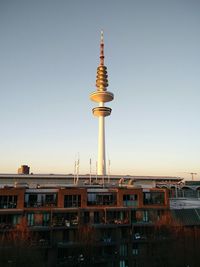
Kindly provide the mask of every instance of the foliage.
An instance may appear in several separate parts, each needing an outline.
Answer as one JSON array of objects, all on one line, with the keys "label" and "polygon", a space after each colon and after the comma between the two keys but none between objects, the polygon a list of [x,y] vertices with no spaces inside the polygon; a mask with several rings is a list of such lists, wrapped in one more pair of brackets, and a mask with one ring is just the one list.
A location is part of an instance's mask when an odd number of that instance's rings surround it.
[{"label": "foliage", "polygon": [[29,266],[30,267],[35,267],[37,264],[37,267],[45,267],[44,260],[44,256],[41,250],[37,248],[37,247],[33,245],[37,240],[37,236],[32,234],[28,227],[27,221],[25,217],[23,217],[18,225],[12,229],[5,229],[1,235],[0,244],[0,251],[1,267],[25,267]]}]

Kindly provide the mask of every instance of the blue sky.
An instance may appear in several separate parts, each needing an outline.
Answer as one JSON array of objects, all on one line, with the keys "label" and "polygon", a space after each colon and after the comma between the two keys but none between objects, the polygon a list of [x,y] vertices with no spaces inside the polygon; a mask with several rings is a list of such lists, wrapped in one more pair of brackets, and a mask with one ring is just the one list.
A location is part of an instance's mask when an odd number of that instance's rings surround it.
[{"label": "blue sky", "polygon": [[80,173],[89,173],[89,159],[92,158],[92,168],[94,173],[97,154],[97,144],[98,122],[92,115],[91,109],[96,105],[89,100],[89,94],[95,90],[96,69],[99,62],[99,52],[100,30],[104,29],[105,45],[105,64],[108,68],[109,82],[108,90],[114,93],[116,99],[108,105],[113,109],[112,115],[106,119],[106,140],[107,156],[111,161],[111,173],[116,174],[191,176],[187,172],[198,172],[196,179],[200,177],[200,125],[199,121],[200,105],[200,2],[193,0],[139,0],[120,0],[50,1],[44,0],[28,1],[0,0],[0,147],[0,173],[15,173],[20,164],[29,164],[33,173],[73,173],[74,160],[80,155]]}]

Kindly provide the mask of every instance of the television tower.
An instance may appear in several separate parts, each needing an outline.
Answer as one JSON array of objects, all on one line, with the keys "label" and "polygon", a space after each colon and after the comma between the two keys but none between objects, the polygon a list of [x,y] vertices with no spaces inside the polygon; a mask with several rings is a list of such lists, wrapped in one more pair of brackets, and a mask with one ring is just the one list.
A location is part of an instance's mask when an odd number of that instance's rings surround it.
[{"label": "television tower", "polygon": [[92,109],[93,115],[99,118],[99,123],[98,144],[98,161],[97,174],[100,175],[106,175],[106,156],[105,149],[105,118],[106,116],[110,116],[112,109],[104,106],[104,103],[112,101],[114,97],[114,94],[108,91],[107,92],[108,82],[107,68],[108,67],[104,66],[104,42],[103,31],[101,31],[100,52],[100,63],[97,69],[97,75],[96,84],[97,90],[91,93],[90,95],[90,99],[95,102],[99,103],[99,106]]}]

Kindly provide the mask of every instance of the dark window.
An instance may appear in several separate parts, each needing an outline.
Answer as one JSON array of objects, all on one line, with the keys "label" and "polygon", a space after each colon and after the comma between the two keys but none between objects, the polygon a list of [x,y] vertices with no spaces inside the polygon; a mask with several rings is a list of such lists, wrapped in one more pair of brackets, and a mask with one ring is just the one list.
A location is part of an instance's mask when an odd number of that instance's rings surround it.
[{"label": "dark window", "polygon": [[143,195],[143,201],[145,205],[163,205],[164,203],[164,192],[144,192]]},{"label": "dark window", "polygon": [[37,194],[31,194],[29,195],[29,199],[28,203],[29,201],[29,206],[32,207],[37,207],[38,203],[37,202],[37,198],[38,198]]},{"label": "dark window", "polygon": [[38,208],[36,207],[52,206],[56,206],[57,202],[57,195],[55,194],[48,194],[43,193],[41,194],[31,193],[27,193],[29,194],[25,194],[25,199],[24,203],[25,207],[33,207]]},{"label": "dark window", "polygon": [[90,213],[88,212],[84,212],[84,223],[89,223],[90,219]]},{"label": "dark window", "polygon": [[136,211],[135,210],[131,210],[131,222],[134,223],[136,222]]},{"label": "dark window", "polygon": [[34,224],[34,214],[32,213],[28,213],[27,216],[28,225],[31,226],[35,225]]},{"label": "dark window", "polygon": [[0,209],[10,209],[17,208],[17,196],[13,195],[6,195],[4,196],[0,196]]},{"label": "dark window", "polygon": [[48,213],[44,213],[43,216],[43,226],[49,226],[50,224],[50,214]]},{"label": "dark window", "polygon": [[[128,260],[120,260],[119,264],[120,262],[119,266],[122,267],[128,267]],[[135,266],[134,264],[133,266]]]},{"label": "dark window", "polygon": [[1,214],[0,217],[0,228],[3,229],[8,229],[14,225],[18,224],[20,222],[21,216],[22,215],[6,214]]},{"label": "dark window", "polygon": [[94,223],[100,223],[100,216],[99,212],[94,212]]},{"label": "dark window", "polygon": [[63,241],[65,242],[69,242],[70,240],[70,234],[68,229],[66,230],[64,230],[63,233]]},{"label": "dark window", "polygon": [[116,205],[116,193],[88,193],[88,200],[87,202],[88,206],[97,205]]},{"label": "dark window", "polygon": [[123,256],[124,257],[128,255],[128,244],[121,244],[120,247],[119,252],[120,256]]},{"label": "dark window", "polygon": [[144,211],[143,212],[143,222],[148,222],[149,220],[149,214],[147,210],[146,210]]},{"label": "dark window", "polygon": [[[138,247],[138,243],[133,243],[132,250],[132,254],[134,255],[138,255],[139,252]],[[134,264],[134,266],[135,266],[135,265]]]},{"label": "dark window", "polygon": [[65,195],[64,198],[64,207],[80,207],[81,205],[81,195]]},{"label": "dark window", "polygon": [[45,197],[45,205],[55,205],[56,203],[56,198],[55,194],[46,194]]},{"label": "dark window", "polygon": [[137,206],[138,202],[137,203],[138,196],[135,194],[124,194],[123,197],[123,205],[126,206]]}]

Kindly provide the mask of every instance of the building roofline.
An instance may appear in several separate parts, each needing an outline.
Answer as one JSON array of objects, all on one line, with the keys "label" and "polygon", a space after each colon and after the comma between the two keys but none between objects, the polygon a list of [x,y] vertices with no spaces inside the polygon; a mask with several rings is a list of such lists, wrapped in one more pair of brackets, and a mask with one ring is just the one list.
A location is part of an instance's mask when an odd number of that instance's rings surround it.
[{"label": "building roofline", "polygon": [[[72,174],[9,174],[5,173],[7,174],[0,174],[0,178],[22,178],[51,178],[53,179],[58,178],[56,179],[63,178],[74,178],[74,175]],[[109,178],[112,179],[122,178],[127,179],[146,180],[182,180],[185,179],[181,177],[169,176],[143,176],[125,175],[109,175]],[[82,178],[87,178],[91,175],[87,174],[80,174],[79,176],[80,180]],[[95,177],[96,179],[96,175],[92,175],[93,180]],[[101,178],[101,176],[98,176],[98,178]],[[108,177],[108,174],[107,176],[104,177]]]}]

